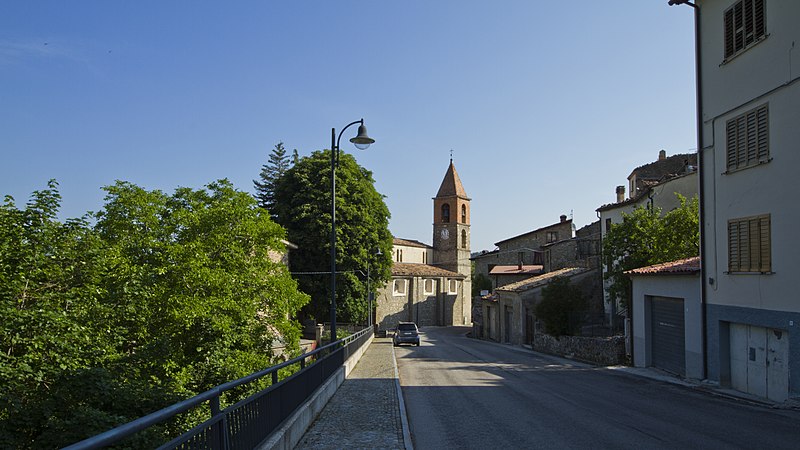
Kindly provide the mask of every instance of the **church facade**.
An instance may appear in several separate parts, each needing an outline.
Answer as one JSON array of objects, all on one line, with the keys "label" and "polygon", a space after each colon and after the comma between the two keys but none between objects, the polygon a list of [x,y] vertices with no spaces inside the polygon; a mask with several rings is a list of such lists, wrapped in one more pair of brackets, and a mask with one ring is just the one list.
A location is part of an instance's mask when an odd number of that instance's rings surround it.
[{"label": "church facade", "polygon": [[433,199],[433,246],[413,240],[394,238],[392,277],[389,283],[380,290],[376,301],[375,322],[382,329],[389,330],[402,321],[414,321],[419,326],[446,326],[471,324],[471,273],[470,250],[470,203],[454,165],[452,159],[437,194]]}]

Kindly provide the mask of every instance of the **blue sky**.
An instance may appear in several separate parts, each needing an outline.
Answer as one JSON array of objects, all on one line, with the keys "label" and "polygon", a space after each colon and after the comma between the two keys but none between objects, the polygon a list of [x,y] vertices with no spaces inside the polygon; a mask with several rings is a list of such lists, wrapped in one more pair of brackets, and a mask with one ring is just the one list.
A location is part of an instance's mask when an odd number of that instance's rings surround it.
[{"label": "blue sky", "polygon": [[373,174],[392,214],[390,227],[395,236],[432,242],[432,201],[449,163],[450,151],[472,204],[472,250],[492,249],[494,242],[556,222],[560,214],[572,215],[578,227],[596,220],[595,208],[614,201],[614,190],[636,166],[655,160],[661,148],[671,155],[696,149],[692,9],[667,6],[667,0],[545,2],[541,1],[324,1],[240,2],[160,1],[4,2],[0,7],[0,195],[13,195],[20,206],[51,178],[58,179],[63,197],[62,218],[75,217],[103,206],[103,187],[119,179],[171,193],[177,186],[199,187],[224,177],[248,193],[271,149],[279,140],[302,155],[330,146],[330,130],[363,117],[376,144],[365,151],[341,145]]}]

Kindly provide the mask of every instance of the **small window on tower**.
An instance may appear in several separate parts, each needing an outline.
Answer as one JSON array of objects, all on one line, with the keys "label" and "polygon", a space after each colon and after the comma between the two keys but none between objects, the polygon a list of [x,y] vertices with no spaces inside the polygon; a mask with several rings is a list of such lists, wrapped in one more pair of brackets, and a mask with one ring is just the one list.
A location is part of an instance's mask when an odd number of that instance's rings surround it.
[{"label": "small window on tower", "polygon": [[467,210],[466,205],[461,204],[461,222],[463,223],[467,223]]},{"label": "small window on tower", "polygon": [[450,221],[450,208],[449,204],[446,203],[441,206],[441,217],[442,223],[449,223]]},{"label": "small window on tower", "polygon": [[462,230],[461,233],[462,249],[466,249],[468,248],[467,241],[467,234],[466,230]]}]

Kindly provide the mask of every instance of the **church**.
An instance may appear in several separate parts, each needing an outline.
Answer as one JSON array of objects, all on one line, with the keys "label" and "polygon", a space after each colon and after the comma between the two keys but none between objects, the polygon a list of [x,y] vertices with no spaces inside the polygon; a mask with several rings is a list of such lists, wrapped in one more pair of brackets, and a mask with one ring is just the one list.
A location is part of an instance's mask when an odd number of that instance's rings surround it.
[{"label": "church", "polygon": [[446,326],[471,324],[471,273],[470,250],[470,202],[451,159],[443,180],[433,201],[433,247],[418,241],[398,238],[393,238],[392,267],[392,277],[389,283],[379,291],[376,303],[375,322],[382,331],[392,329],[401,321],[414,321],[419,326]]}]

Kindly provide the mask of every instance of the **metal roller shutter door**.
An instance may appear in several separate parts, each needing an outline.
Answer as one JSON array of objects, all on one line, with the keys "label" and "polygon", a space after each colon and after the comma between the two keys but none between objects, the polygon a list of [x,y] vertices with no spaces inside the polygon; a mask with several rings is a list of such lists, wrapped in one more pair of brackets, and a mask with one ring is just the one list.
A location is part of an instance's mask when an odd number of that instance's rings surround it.
[{"label": "metal roller shutter door", "polygon": [[685,343],[683,299],[660,297],[653,297],[651,314],[652,346],[652,366],[681,375],[685,375]]}]

